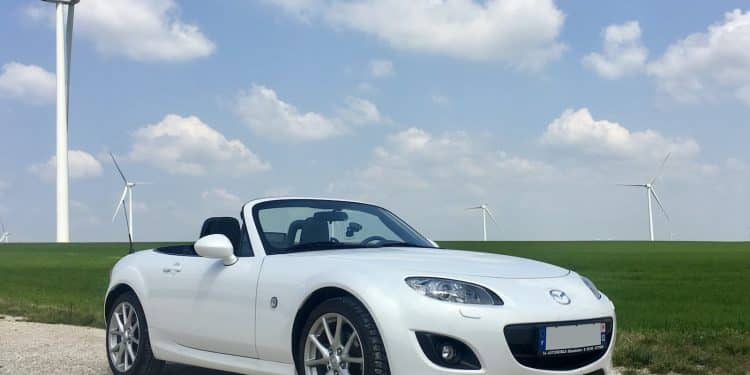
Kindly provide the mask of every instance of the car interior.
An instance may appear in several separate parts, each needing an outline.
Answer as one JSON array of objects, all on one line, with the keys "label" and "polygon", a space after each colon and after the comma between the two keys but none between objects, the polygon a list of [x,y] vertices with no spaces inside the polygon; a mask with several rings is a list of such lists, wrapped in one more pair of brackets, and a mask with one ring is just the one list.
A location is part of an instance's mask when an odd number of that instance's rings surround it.
[{"label": "car interior", "polygon": [[[331,237],[330,222],[340,222],[348,220],[348,215],[340,211],[320,211],[307,218],[294,221],[290,224],[287,233],[277,232],[264,232],[266,239],[270,245],[279,249],[286,249],[301,244],[325,242],[338,240]],[[202,225],[199,238],[214,234],[223,234],[229,239],[233,246],[236,257],[249,257],[254,255],[249,239],[246,226],[233,217],[212,217],[205,220]],[[156,251],[167,254],[185,256],[198,256],[194,249],[193,244],[183,244],[157,248]],[[359,223],[350,222],[346,230],[347,238],[363,228]]]},{"label": "car interior", "polygon": [[[332,211],[322,211],[316,212],[311,216],[304,219],[296,220],[290,223],[287,233],[269,232],[264,232],[267,241],[273,246],[281,249],[290,248],[296,245],[314,243],[329,242],[339,242],[339,239],[332,236],[331,229],[331,223],[348,221],[349,217],[347,213],[340,211],[334,210]],[[346,236],[350,237],[356,232],[362,229],[361,225],[352,221],[346,231]]]},{"label": "car interior", "polygon": [[[246,257],[253,256],[253,252],[247,234],[247,230],[243,223],[242,227],[235,217],[212,217],[205,220],[201,229],[199,238],[214,234],[223,234],[229,239],[233,246],[236,257]],[[192,244],[178,245],[157,248],[156,251],[163,253],[172,255],[193,256],[198,256],[194,249],[193,243]]]}]

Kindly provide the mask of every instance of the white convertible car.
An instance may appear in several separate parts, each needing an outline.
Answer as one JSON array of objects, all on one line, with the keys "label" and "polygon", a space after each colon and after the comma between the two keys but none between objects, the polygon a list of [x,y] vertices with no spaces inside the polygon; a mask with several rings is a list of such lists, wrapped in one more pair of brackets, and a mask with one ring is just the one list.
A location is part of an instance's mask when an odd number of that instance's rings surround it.
[{"label": "white convertible car", "polygon": [[199,240],[193,245],[158,248],[127,255],[113,267],[104,307],[107,325],[106,352],[114,374],[158,374],[166,361],[248,374],[267,375],[377,375],[548,374],[605,375],[612,371],[611,359],[615,340],[615,313],[613,303],[586,278],[566,269],[535,261],[501,255],[441,249],[389,211],[373,205],[349,201],[301,198],[276,198],[251,201],[242,208],[241,218],[210,218],[204,223]]}]

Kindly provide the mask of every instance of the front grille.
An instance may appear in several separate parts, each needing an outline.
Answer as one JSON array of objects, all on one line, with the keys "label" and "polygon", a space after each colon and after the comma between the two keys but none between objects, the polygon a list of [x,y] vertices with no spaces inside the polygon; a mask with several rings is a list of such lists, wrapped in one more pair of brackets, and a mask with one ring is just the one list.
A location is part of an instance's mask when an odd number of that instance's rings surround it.
[{"label": "front grille", "polygon": [[[577,369],[593,363],[602,357],[608,349],[612,340],[613,322],[612,318],[601,318],[587,320],[509,325],[504,328],[505,337],[515,359],[521,364],[527,367],[545,370],[556,370],[561,371]],[[603,349],[582,353],[542,356],[538,346],[540,327],[570,325],[588,323],[606,323],[606,337]]]}]

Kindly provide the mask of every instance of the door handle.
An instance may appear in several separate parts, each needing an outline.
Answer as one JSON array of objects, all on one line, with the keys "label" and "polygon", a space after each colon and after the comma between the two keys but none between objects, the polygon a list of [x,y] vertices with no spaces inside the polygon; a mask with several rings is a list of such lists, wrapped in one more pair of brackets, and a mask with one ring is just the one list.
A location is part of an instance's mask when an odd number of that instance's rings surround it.
[{"label": "door handle", "polygon": [[176,263],[172,266],[163,268],[163,273],[177,273],[181,272],[182,268],[181,264],[180,263]]}]

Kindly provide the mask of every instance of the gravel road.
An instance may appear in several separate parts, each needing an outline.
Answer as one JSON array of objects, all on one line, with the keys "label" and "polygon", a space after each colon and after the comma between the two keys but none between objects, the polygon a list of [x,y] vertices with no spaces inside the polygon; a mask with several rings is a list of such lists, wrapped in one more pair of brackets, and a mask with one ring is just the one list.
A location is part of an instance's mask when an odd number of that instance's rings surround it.
[{"label": "gravel road", "polygon": [[[104,330],[64,325],[57,325],[23,322],[13,318],[0,316],[0,374],[5,375],[33,375],[42,374],[46,375],[61,374],[100,375],[111,374],[104,351]],[[170,364],[166,368],[164,374],[175,375],[232,375],[228,373]]]}]

